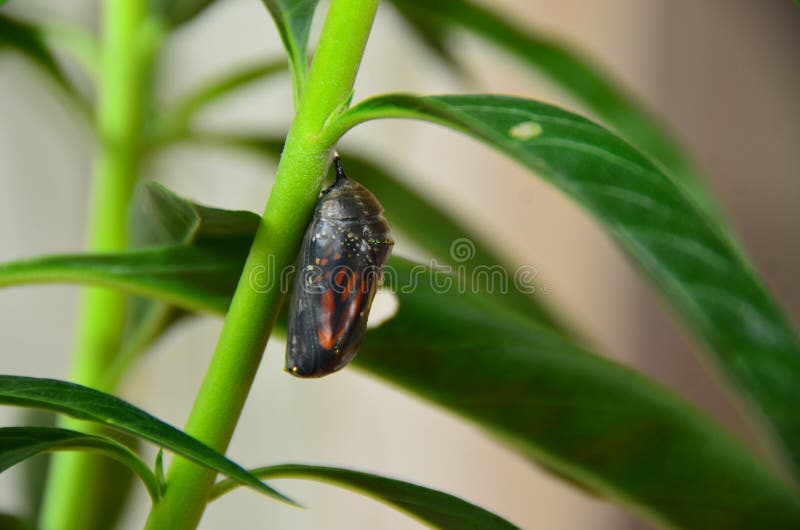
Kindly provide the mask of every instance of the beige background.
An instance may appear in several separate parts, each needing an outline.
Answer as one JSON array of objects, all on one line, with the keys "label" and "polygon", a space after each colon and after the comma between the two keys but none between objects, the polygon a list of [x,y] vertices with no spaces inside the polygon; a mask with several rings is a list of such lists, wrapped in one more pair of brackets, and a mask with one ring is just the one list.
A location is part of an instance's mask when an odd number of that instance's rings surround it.
[{"label": "beige background", "polygon": [[[517,18],[563,38],[596,59],[664,117],[708,171],[763,276],[795,321],[800,317],[800,285],[793,277],[800,264],[795,226],[800,195],[800,107],[796,96],[800,91],[800,11],[787,0],[506,0],[495,3]],[[535,264],[550,292],[546,299],[579,323],[599,348],[679,389],[752,442],[753,437],[715,381],[693,358],[688,337],[599,229],[575,206],[510,162],[482,146],[435,127],[390,121],[357,129],[342,144],[376,152],[406,171],[408,180],[485,237],[491,237],[509,262]],[[645,527],[612,505],[589,497],[544,474],[478,430],[353,370],[309,384],[282,374],[282,344],[270,344],[229,453],[247,466],[289,461],[337,464],[380,472],[449,491],[499,512],[524,528],[563,530]],[[92,145],[86,131],[40,81],[39,74],[7,53],[0,62],[0,261],[45,253],[81,249]],[[455,39],[477,83],[465,89],[416,43],[386,5],[381,10],[357,86],[356,100],[380,91],[409,90],[420,92],[491,91],[520,94],[579,108],[514,61],[464,34]],[[280,53],[276,33],[258,0],[227,0],[175,37],[169,47],[162,78],[164,99],[172,98],[197,82],[234,65]],[[243,490],[209,506],[203,529],[410,529],[422,526],[372,501],[326,486],[287,481],[279,485],[311,508],[304,511],[289,509]],[[67,370],[78,290],[72,287],[46,286],[0,292],[0,372],[62,378]],[[126,398],[172,423],[182,425],[222,324],[216,318],[198,317],[180,326],[161,341],[124,390]],[[221,152],[181,148],[159,160],[146,170],[183,194],[214,205],[261,210],[275,169],[259,160]],[[257,86],[205,116],[206,124],[238,130],[282,130],[289,121],[290,96],[284,79]],[[60,13],[72,19],[94,23],[94,2],[27,1],[24,8]],[[0,510],[12,511],[22,502],[15,470],[0,476]],[[140,528],[147,509],[147,495],[139,486],[124,528]],[[0,407],[0,424],[14,424],[18,411]],[[397,254],[415,252],[400,236]]]}]

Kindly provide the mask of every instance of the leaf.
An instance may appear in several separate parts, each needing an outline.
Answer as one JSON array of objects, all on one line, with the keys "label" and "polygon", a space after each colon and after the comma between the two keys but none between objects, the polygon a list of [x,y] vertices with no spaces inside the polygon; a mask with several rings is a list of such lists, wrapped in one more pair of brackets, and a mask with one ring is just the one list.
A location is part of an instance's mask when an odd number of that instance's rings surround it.
[{"label": "leaf", "polygon": [[166,479],[164,471],[163,456],[163,448],[160,448],[157,454],[154,471],[155,476],[157,481],[159,485],[162,490],[166,487]]},{"label": "leaf", "polygon": [[37,27],[41,37],[52,48],[61,52],[66,52],[81,66],[84,73],[91,81],[96,81],[99,76],[101,45],[97,37],[89,30],[81,25],[63,20],[56,20]]},{"label": "leaf", "polygon": [[67,414],[79,419],[96,422],[160,445],[194,462],[219,472],[271,497],[293,504],[291,500],[260,481],[235,463],[192,437],[118,398],[87,387],[57,380],[5,375],[0,375],[0,404],[27,407],[41,408]]},{"label": "leaf", "polygon": [[794,407],[800,400],[800,348],[795,333],[749,265],[714,222],[704,215],[674,182],[644,156],[606,130],[576,115],[542,103],[513,97],[485,95],[424,97],[389,95],[365,101],[343,117],[344,124],[382,117],[416,118],[439,123],[472,136],[492,146],[549,181],[590,212],[606,228],[625,252],[646,272],[687,323],[707,345],[718,364],[753,403],[757,405],[783,443],[800,477],[800,419]]},{"label": "leaf", "polygon": [[[0,530],[33,530],[33,528],[25,519],[10,514],[0,513]],[[2,5],[4,1],[0,0],[0,5]]]},{"label": "leaf", "polygon": [[[155,182],[148,182],[138,187],[131,202],[128,226],[131,230],[130,241],[133,248],[165,247],[170,245],[187,247],[194,243],[205,248],[223,246],[218,255],[222,257],[229,255],[238,261],[246,257],[254,234],[259,222],[258,216],[248,212],[224,212],[194,204],[176,195]],[[163,303],[151,299],[135,298],[130,301],[128,324],[120,353],[107,374],[108,388],[114,388],[143,350],[155,341],[166,329],[184,316],[185,312]],[[195,280],[204,283],[204,289],[211,290],[223,283],[223,293],[228,291],[230,276],[209,275]]]},{"label": "leaf", "polygon": [[52,427],[0,427],[0,472],[29,458],[45,452],[71,450],[95,452],[111,458],[123,464],[139,476],[147,488],[154,503],[161,499],[161,490],[154,474],[144,462],[131,450],[109,438]]},{"label": "leaf", "polygon": [[627,368],[587,352],[559,336],[484,297],[470,292],[459,294],[454,277],[399,259],[391,260],[399,306],[396,316],[368,333],[355,364],[482,425],[531,458],[665,526],[685,529],[714,530],[765,528],[787,530],[800,527],[800,496],[787,484],[778,479],[718,425],[681,398]]},{"label": "leaf", "polygon": [[[151,215],[134,216],[138,232],[132,236],[135,241],[148,240],[157,246],[117,253],[63,255],[18,261],[0,265],[0,287],[36,283],[80,283],[122,289],[135,294],[164,301],[189,310],[225,313],[260,219],[252,212],[219,210],[194,204],[179,197],[157,183],[147,182],[137,194],[134,204]],[[165,245],[160,243],[174,240],[184,240],[188,243]]]},{"label": "leaf", "polygon": [[[94,502],[99,506],[95,512],[82,521],[83,526],[82,530],[98,529],[103,530],[116,528],[126,512],[131,502],[131,497],[135,484],[135,477],[126,467],[113,460],[102,460],[91,463],[89,468],[97,482],[83,492],[87,495],[92,495]],[[137,454],[142,444],[141,440],[108,428],[102,428],[92,433],[109,437],[124,445]]]},{"label": "leaf", "polygon": [[[536,70],[546,75],[563,90],[575,98],[631,142],[648,153],[665,166],[671,175],[679,181],[703,209],[715,218],[721,218],[720,208],[694,163],[671,135],[635,98],[589,60],[558,41],[521,26],[468,0],[393,0],[394,4],[405,13],[414,13],[413,17],[405,16],[413,23],[414,19],[433,21],[461,27],[482,37],[513,55]],[[439,42],[447,43],[443,36],[438,36]]]},{"label": "leaf", "polygon": [[[587,488],[628,505],[647,518],[682,528],[704,530],[751,528],[795,529],[800,521],[800,499],[789,485],[779,480],[721,428],[683,400],[632,371],[590,353],[483,294],[462,293],[452,288],[436,290],[431,270],[395,257],[386,273],[399,298],[399,311],[392,319],[369,332],[356,364],[481,424],[545,467]],[[202,284],[196,282],[185,289],[202,300]],[[128,274],[123,266],[105,268],[105,275]],[[138,280],[122,284],[135,290],[146,281]],[[170,295],[170,301],[192,298],[182,293]],[[179,262],[173,273],[181,275]],[[166,292],[172,284],[164,282]]]},{"label": "leaf", "polygon": [[189,310],[222,313],[226,311],[232,293],[230,283],[236,284],[234,275],[240,274],[243,262],[241,255],[227,255],[219,251],[225,246],[180,245],[153,248],[116,254],[82,254],[47,257],[8,263],[0,266],[0,287],[15,285],[47,283],[76,283],[120,289],[138,295],[158,299]]},{"label": "leaf", "polygon": [[166,21],[168,25],[175,27],[190,21],[196,17],[212,4],[216,1],[214,0],[150,0],[151,8],[152,12]]},{"label": "leaf", "polygon": [[468,74],[460,64],[458,59],[448,43],[449,29],[444,20],[435,17],[425,10],[416,8],[412,5],[407,5],[401,1],[397,1],[394,6],[400,16],[433,55],[437,57],[463,78],[469,78]]},{"label": "leaf", "polygon": [[[476,271],[490,271],[504,262],[489,250],[489,246],[473,236],[467,237],[469,231],[452,218],[445,214],[435,205],[409,187],[395,174],[364,156],[340,153],[344,166],[349,174],[379,197],[392,228],[404,233],[441,263],[461,267],[468,275]],[[277,160],[283,150],[283,138],[264,135],[212,134],[193,131],[184,138],[204,144],[245,149]],[[487,294],[498,298],[501,302],[554,329],[568,329],[552,315],[549,309],[539,302],[530,294],[512,287],[504,292],[500,289]],[[453,257],[454,244],[465,244],[470,254],[458,260]]]},{"label": "leaf", "polygon": [[243,67],[227,73],[204,84],[181,98],[172,109],[168,110],[163,118],[162,130],[155,142],[164,142],[182,136],[195,120],[200,113],[211,105],[245,87],[284,71],[287,65],[285,59],[265,61]]},{"label": "leaf", "polygon": [[[126,507],[129,495],[135,483],[134,473],[127,467],[115,459],[98,459],[92,467],[98,482],[93,489],[84,491],[84,495],[92,495],[99,506],[95,514],[82,521],[84,530],[91,528],[110,529],[115,527]],[[21,476],[19,491],[23,493],[24,512],[29,521],[39,521],[41,516],[41,509],[51,457],[50,453],[44,453],[17,465],[17,471]],[[25,409],[19,414],[22,425],[37,427],[55,427],[57,415],[50,411],[39,409]],[[139,440],[110,429],[102,429],[98,434],[109,437],[136,453],[140,444]],[[0,530],[4,528],[0,522]]]},{"label": "leaf", "polygon": [[0,53],[4,49],[12,49],[21,53],[34,63],[54,81],[72,101],[78,104],[82,110],[88,110],[88,104],[69,81],[47,46],[45,42],[41,31],[35,26],[0,14]]},{"label": "leaf", "polygon": [[288,55],[295,91],[295,102],[297,102],[305,84],[308,63],[307,50],[309,35],[318,0],[262,0],[273,18]]},{"label": "leaf", "polygon": [[[29,460],[19,466],[18,471],[20,475],[19,491],[22,495],[23,507],[27,518],[34,521],[38,519],[50,461],[50,454],[45,454],[40,457]],[[18,415],[20,423],[25,426],[46,427],[53,427],[56,422],[56,415],[48,411],[36,409],[27,409]],[[4,528],[0,523],[0,529]]]},{"label": "leaf", "polygon": [[114,388],[145,348],[154,342],[166,329],[185,315],[185,310],[225,313],[259,222],[259,217],[253,213],[224,211],[197,205],[179,197],[157,183],[149,182],[140,186],[134,197],[129,225],[135,229],[130,239],[134,247],[148,246],[120,254],[84,254],[57,256],[0,264],[0,287],[33,283],[79,283],[118,288],[146,297],[133,299],[129,310],[128,325],[121,351],[107,371],[103,388]]},{"label": "leaf", "polygon": [[[286,464],[255,469],[250,472],[262,478],[302,478],[332,483],[360,492],[399,509],[427,524],[440,529],[464,530],[473,529],[477,530],[514,529],[518,527],[490,512],[454,496],[410,483],[377,475],[345,469],[297,464]],[[217,483],[212,493],[212,500],[237,487],[235,482],[226,480]]]}]

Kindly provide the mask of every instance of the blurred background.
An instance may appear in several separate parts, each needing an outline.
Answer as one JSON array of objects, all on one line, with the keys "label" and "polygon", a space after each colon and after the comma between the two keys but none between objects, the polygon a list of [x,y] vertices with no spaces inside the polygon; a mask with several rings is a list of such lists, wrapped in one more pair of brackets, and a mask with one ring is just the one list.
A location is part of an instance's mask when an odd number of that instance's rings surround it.
[{"label": "blurred background", "polygon": [[[794,321],[800,320],[800,256],[796,226],[800,201],[800,8],[788,0],[499,0],[492,3],[514,19],[561,38],[603,66],[667,122],[704,167],[763,278]],[[351,131],[340,149],[369,153],[393,165],[408,181],[495,246],[510,264],[534,264],[547,302],[582,329],[599,350],[645,372],[689,397],[751,444],[759,445],[755,429],[739,414],[739,405],[697,358],[688,336],[599,228],[582,211],[521,168],[475,142],[430,125],[382,121]],[[292,461],[340,465],[387,474],[451,492],[498,512],[524,528],[548,530],[649,528],[613,505],[587,495],[544,473],[475,428],[352,369],[318,381],[300,381],[282,373],[283,344],[271,342],[228,454],[246,466]],[[93,146],[89,132],[30,64],[9,53],[0,57],[0,261],[79,249],[83,246]],[[461,33],[453,37],[473,84],[454,77],[417,42],[387,4],[381,8],[356,88],[356,100],[381,91],[512,93],[558,103],[579,112],[583,109],[490,45]],[[159,81],[163,100],[170,101],[200,81],[260,58],[280,56],[281,46],[271,21],[259,0],[225,0],[176,34],[168,46]],[[284,529],[414,529],[421,525],[377,503],[337,488],[296,481],[275,482],[310,509],[294,510],[242,489],[209,506],[201,528]],[[4,373],[61,378],[67,373],[79,290],[73,286],[45,286],[0,291],[0,369]],[[160,341],[124,387],[125,398],[175,425],[183,425],[221,328],[220,319],[202,316],[185,321]],[[217,150],[182,147],[151,163],[145,172],[183,195],[214,206],[262,211],[275,168],[261,159]],[[235,131],[284,131],[292,117],[288,77],[277,77],[224,102],[203,118],[204,126]],[[26,0],[2,8],[41,17],[47,12],[96,27],[97,6],[95,1]],[[23,501],[18,470],[0,476],[0,511],[18,511]],[[150,500],[139,485],[125,517],[124,529],[141,528]],[[0,425],[18,424],[19,410],[0,407]],[[399,234],[396,254],[418,256],[419,252]]]}]

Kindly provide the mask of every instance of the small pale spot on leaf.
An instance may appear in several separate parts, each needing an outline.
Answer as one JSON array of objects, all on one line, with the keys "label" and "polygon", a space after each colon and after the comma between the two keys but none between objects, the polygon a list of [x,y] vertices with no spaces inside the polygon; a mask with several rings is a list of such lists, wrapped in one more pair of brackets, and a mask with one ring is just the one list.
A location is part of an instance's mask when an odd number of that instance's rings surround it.
[{"label": "small pale spot on leaf", "polygon": [[510,137],[520,140],[528,140],[536,137],[542,134],[543,130],[540,124],[532,121],[526,121],[517,124],[509,129],[508,133]]}]

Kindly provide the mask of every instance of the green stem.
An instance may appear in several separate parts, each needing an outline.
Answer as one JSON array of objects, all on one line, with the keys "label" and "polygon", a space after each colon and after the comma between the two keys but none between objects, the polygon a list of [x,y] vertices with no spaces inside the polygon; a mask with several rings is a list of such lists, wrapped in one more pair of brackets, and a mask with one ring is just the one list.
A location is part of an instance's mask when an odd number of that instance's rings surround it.
[{"label": "green stem", "polygon": [[[279,288],[281,271],[294,264],[302,237],[317,198],[329,161],[332,141],[323,139],[326,124],[343,109],[349,99],[379,0],[333,0],[324,27],[303,95],[279,165],[274,186],[232,302],[215,352],[186,427],[186,432],[221,452],[226,450],[244,404],[283,299],[283,294]],[[165,498],[153,509],[146,530],[187,530],[197,528],[215,479],[215,473],[176,456],[168,474]],[[273,287],[266,292],[254,288],[251,280],[266,273]]]},{"label": "green stem", "polygon": [[[147,33],[143,31],[147,17],[146,2],[136,0],[105,0],[103,17],[104,37],[98,93],[97,125],[100,143],[91,198],[91,212],[88,250],[98,252],[122,251],[127,245],[127,211],[139,170],[145,82],[150,69],[146,62],[153,57],[144,53]],[[104,485],[102,476],[103,462],[93,455],[79,453],[54,454],[45,494],[40,526],[44,530],[93,529],[98,523],[96,518],[102,509]],[[101,387],[105,372],[119,348],[125,323],[126,297],[120,292],[91,287],[84,292],[79,316],[73,361],[70,377],[75,382],[92,387]],[[66,419],[60,424],[67,428],[96,433],[97,427],[71,419]]]}]

